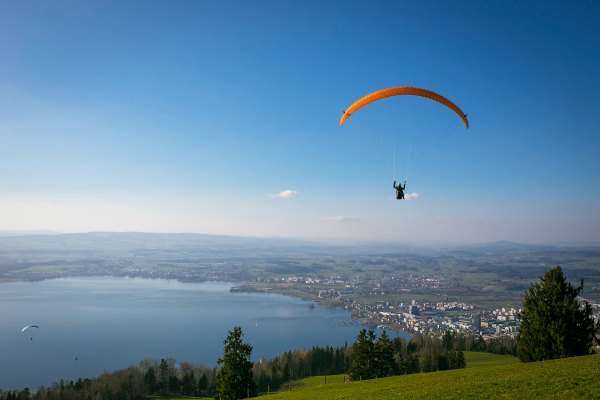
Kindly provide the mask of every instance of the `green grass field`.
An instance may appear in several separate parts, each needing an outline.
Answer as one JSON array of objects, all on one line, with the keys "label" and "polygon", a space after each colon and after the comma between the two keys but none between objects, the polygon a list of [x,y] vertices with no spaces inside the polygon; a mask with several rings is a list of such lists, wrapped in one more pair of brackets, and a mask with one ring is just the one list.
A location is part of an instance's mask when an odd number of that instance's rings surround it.
[{"label": "green grass field", "polygon": [[483,399],[487,398],[500,399],[600,399],[600,355],[580,357],[524,364],[513,358],[483,354],[466,353],[467,369],[409,375],[358,382],[343,383],[343,375],[329,377],[326,385],[323,377],[313,377],[305,380],[302,388],[270,395],[271,400],[320,399],[379,399],[441,399]]},{"label": "green grass field", "polygon": [[498,365],[515,364],[519,364],[520,362],[517,357],[505,356],[481,352],[469,352],[464,352],[466,365],[466,368],[481,367],[486,366]]},{"label": "green grass field", "polygon": [[150,396],[147,398],[154,400],[154,399],[159,400],[176,400],[174,399],[181,400],[214,400],[214,397],[190,397],[186,396],[178,397],[170,397],[154,396]]},{"label": "green grass field", "polygon": [[[515,357],[504,356],[487,353],[477,352],[464,352],[467,368],[484,367],[495,365],[518,364],[519,360]],[[317,386],[325,384],[345,383],[349,380],[349,376],[346,373],[341,375],[321,376],[309,377],[298,382],[298,386],[302,388]]]},{"label": "green grass field", "polygon": [[317,386],[325,384],[334,384],[343,383],[349,380],[349,376],[345,374],[340,375],[324,376],[317,376],[308,378],[301,380],[300,384],[302,388]]}]

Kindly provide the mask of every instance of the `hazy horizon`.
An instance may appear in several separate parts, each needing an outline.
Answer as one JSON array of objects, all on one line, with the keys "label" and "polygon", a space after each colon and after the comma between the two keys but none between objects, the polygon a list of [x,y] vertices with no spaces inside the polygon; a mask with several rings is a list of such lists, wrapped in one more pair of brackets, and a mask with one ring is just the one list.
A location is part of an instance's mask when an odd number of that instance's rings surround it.
[{"label": "hazy horizon", "polygon": [[241,235],[214,234],[203,232],[171,232],[167,231],[163,232],[149,231],[96,231],[64,232],[39,229],[41,230],[0,230],[0,238],[9,237],[70,235],[117,234],[182,235],[214,236],[216,237],[267,240],[282,240],[314,242],[328,244],[328,243],[346,245],[356,244],[391,245],[403,245],[421,247],[427,247],[482,246],[498,244],[510,244],[528,246],[528,245],[537,246],[571,246],[582,247],[589,246],[593,247],[600,246],[600,241],[583,241],[531,242],[523,242],[508,240],[482,241],[414,241],[375,240],[335,237],[313,237],[291,236],[263,236]]}]

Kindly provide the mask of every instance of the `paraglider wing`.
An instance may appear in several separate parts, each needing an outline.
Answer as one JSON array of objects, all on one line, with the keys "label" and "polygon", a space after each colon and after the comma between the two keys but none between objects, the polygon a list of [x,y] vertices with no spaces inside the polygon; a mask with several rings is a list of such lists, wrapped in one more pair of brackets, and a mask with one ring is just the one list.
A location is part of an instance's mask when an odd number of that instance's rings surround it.
[{"label": "paraglider wing", "polygon": [[454,111],[463,121],[467,129],[469,128],[469,123],[466,115],[456,104],[444,97],[434,92],[424,89],[412,87],[397,87],[380,90],[372,93],[360,99],[351,105],[344,113],[340,121],[340,127],[344,124],[347,118],[359,109],[371,103],[387,97],[402,95],[413,95],[428,98],[440,103]]},{"label": "paraglider wing", "polygon": [[27,329],[32,328],[38,328],[39,330],[39,326],[35,325],[27,325],[29,326],[24,326],[26,327],[22,328],[22,332],[25,332]]}]

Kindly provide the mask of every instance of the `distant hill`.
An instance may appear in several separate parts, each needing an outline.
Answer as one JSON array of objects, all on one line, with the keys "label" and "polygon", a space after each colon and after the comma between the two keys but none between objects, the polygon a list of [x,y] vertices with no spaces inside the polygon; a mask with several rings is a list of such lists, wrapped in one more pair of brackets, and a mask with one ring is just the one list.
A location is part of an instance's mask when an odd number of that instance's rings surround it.
[{"label": "distant hill", "polygon": [[[48,260],[121,258],[130,259],[137,257],[157,257],[164,258],[170,255],[188,259],[199,257],[203,259],[218,258],[271,258],[283,256],[300,258],[314,256],[332,257],[353,255],[370,256],[384,255],[389,256],[412,254],[419,256],[457,255],[462,258],[477,255],[492,256],[496,255],[557,252],[570,249],[544,245],[532,245],[507,242],[496,242],[487,244],[442,246],[421,246],[397,243],[295,239],[291,238],[266,238],[187,233],[102,232],[74,233],[63,234],[47,231],[3,231],[0,235],[0,252],[11,256],[11,260]],[[584,250],[588,256],[600,257],[600,247],[595,248],[578,248],[579,253]]]},{"label": "distant hill", "polygon": [[556,246],[548,244],[533,244],[521,243],[506,241],[496,241],[487,243],[455,246],[455,248],[469,251],[493,253],[520,252],[530,252],[534,251],[536,252],[553,250]]},{"label": "distant hill", "polygon": [[[278,249],[329,250],[335,249],[339,251],[353,249],[363,252],[373,251],[378,253],[400,251],[419,253],[437,250],[483,252],[492,252],[549,251],[561,248],[553,245],[525,244],[504,241],[470,245],[460,244],[419,245],[402,243],[354,241],[349,240],[277,238],[246,237],[195,233],[157,233],[135,232],[99,232],[77,233],[61,233],[45,230],[33,230],[31,231],[0,231],[0,249],[4,248],[14,250],[19,249],[58,250],[94,250],[127,251],[143,249],[166,249],[170,248],[205,249]],[[573,244],[569,247],[577,247]]]},{"label": "distant hill", "polygon": [[281,249],[300,248],[306,249],[326,246],[321,243],[312,241],[291,239],[242,237],[189,233],[152,233],[130,232],[91,232],[87,233],[3,235],[0,239],[0,249],[15,251],[20,250],[55,251],[60,253],[66,251],[76,252],[81,251],[134,252],[140,250],[159,250],[180,249],[211,251],[228,250],[232,251],[239,250]]},{"label": "distant hill", "polygon": [[271,395],[268,399],[277,400],[316,399],[335,399],[358,400],[370,399],[387,400],[405,399],[412,400],[432,399],[447,400],[480,399],[554,399],[561,400],[578,398],[583,399],[600,399],[600,355],[593,355],[525,364],[521,363],[511,363],[503,365],[481,366],[467,369],[408,375],[357,382],[341,383],[339,379],[329,379],[327,384],[315,384],[325,379],[311,378],[305,387]]}]

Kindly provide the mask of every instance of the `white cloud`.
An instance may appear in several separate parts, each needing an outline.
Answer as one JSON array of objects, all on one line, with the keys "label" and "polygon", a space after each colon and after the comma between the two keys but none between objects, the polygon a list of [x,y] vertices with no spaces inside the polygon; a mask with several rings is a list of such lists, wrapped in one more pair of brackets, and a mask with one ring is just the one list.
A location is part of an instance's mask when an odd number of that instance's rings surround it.
[{"label": "white cloud", "polygon": [[269,195],[269,196],[273,198],[290,199],[298,196],[298,191],[297,191],[289,189],[277,193],[273,193]]},{"label": "white cloud", "polygon": [[341,222],[354,222],[361,221],[361,219],[355,216],[343,216],[339,215],[341,216],[326,216],[322,218],[322,219],[326,221]]},{"label": "white cloud", "polygon": [[410,193],[406,194],[405,195],[405,199],[406,201],[417,200],[419,197],[419,193],[415,192]]}]

